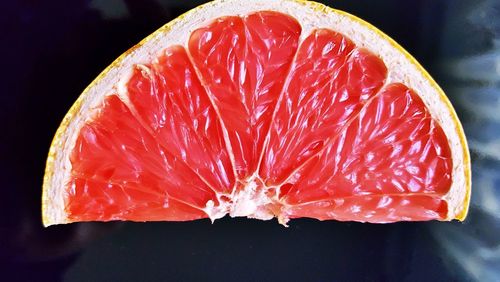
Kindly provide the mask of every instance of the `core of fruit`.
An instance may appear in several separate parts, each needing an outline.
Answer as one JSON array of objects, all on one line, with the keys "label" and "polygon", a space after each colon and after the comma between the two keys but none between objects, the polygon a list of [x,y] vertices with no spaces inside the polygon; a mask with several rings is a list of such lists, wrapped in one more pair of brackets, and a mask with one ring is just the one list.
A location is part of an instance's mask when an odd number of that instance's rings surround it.
[{"label": "core of fruit", "polygon": [[264,219],[277,218],[282,224],[299,217],[380,223],[406,221],[465,219],[470,193],[470,164],[467,146],[461,125],[450,103],[440,88],[421,66],[396,43],[371,25],[349,14],[312,2],[293,0],[227,0],[208,3],[185,14],[164,26],[117,59],[83,92],[60,125],[50,149],[43,186],[43,223],[48,225],[82,221],[130,220],[135,221],[183,221],[205,218],[216,219],[227,215]]}]

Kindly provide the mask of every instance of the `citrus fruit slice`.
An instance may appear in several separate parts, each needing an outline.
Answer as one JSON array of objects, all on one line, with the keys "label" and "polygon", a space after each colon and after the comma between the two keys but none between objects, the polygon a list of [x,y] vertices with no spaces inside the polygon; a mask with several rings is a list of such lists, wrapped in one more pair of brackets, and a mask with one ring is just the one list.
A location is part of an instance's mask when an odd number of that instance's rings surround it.
[{"label": "citrus fruit slice", "polygon": [[268,219],[276,217],[283,225],[291,218],[305,217],[380,223],[401,221],[465,219],[470,193],[470,167],[468,151],[462,128],[450,103],[440,88],[420,65],[395,42],[369,24],[349,14],[312,2],[285,0],[214,1],[200,6],[164,26],[120,57],[90,84],[67,114],[56,134],[49,153],[43,187],[43,221],[45,225],[84,221],[130,220],[141,221],[216,219],[226,215]]}]

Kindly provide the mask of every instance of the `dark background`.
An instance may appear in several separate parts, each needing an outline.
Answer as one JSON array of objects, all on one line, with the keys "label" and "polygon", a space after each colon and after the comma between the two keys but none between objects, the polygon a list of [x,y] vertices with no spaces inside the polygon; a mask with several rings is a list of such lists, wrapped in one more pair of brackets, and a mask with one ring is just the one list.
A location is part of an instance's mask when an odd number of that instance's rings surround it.
[{"label": "dark background", "polygon": [[83,223],[42,228],[40,211],[41,188],[46,156],[53,135],[64,115],[81,92],[105,67],[126,50],[167,22],[204,1],[165,1],[100,0],[44,1],[3,1],[0,5],[0,94],[0,192],[0,281],[338,281],[500,281],[500,2],[491,0],[475,1],[446,0],[381,1],[324,1],[327,5],[347,11],[372,23],[397,41],[419,60],[444,89],[459,113],[467,134],[473,159],[473,195],[470,213],[465,223],[453,222],[400,223],[385,225],[315,221],[307,219],[292,220],[288,229],[275,222],[224,218],[212,224],[208,220],[180,223]]}]

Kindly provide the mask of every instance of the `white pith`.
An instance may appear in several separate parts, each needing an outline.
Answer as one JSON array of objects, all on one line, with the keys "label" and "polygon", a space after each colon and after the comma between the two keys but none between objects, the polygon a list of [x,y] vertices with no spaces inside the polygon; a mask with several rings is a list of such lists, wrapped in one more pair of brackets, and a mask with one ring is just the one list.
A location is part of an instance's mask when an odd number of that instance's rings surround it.
[{"label": "white pith", "polygon": [[[454,121],[455,117],[432,83],[413,62],[409,61],[406,55],[394,47],[391,42],[373,30],[340,12],[332,10],[319,11],[317,4],[311,4],[290,0],[227,0],[212,2],[196,8],[169,24],[168,28],[163,28],[157,31],[138,47],[124,57],[82,93],[80,108],[76,114],[64,117],[70,120],[63,136],[50,148],[54,156],[52,167],[56,169],[54,174],[46,179],[44,185],[47,193],[44,197],[44,224],[49,225],[69,222],[65,209],[66,197],[65,193],[71,170],[70,155],[81,127],[94,116],[106,96],[117,92],[124,102],[129,105],[124,84],[128,79],[134,65],[148,63],[154,60],[165,47],[178,44],[185,46],[192,31],[205,25],[215,18],[227,15],[244,15],[261,10],[278,11],[289,15],[298,20],[302,27],[301,41],[315,28],[328,28],[344,34],[358,46],[366,48],[376,54],[383,60],[389,71],[387,83],[400,82],[415,90],[423,100],[432,116],[442,127],[449,141],[453,159],[452,184],[450,191],[443,197],[448,203],[448,220],[455,218],[462,210],[468,182],[465,165],[467,161],[460,138],[458,134],[461,130]],[[218,206],[210,200],[203,209],[212,220],[219,218],[227,214],[234,216],[244,216],[266,220],[277,216],[282,224],[287,222],[286,214],[276,214],[265,207],[269,204],[277,203],[276,193],[267,193],[266,189],[279,189],[279,187],[264,187],[256,190],[256,181],[258,176],[255,174],[248,179],[240,181],[245,184],[243,189],[235,189],[230,196],[231,201],[220,200]]]}]

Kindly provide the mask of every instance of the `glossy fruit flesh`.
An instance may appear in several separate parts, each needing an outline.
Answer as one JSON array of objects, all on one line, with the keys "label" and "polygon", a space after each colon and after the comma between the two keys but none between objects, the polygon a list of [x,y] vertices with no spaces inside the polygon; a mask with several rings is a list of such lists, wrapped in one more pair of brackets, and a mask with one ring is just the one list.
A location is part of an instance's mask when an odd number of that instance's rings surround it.
[{"label": "glossy fruit flesh", "polygon": [[187,46],[170,46],[153,62],[135,67],[124,93],[108,95],[93,117],[81,129],[71,156],[72,167],[66,210],[71,221],[108,220],[189,220],[207,217],[214,210],[225,213],[266,219],[274,215],[284,220],[297,217],[378,222],[413,220],[444,219],[447,215],[447,203],[441,199],[450,189],[452,162],[448,141],[441,128],[431,117],[419,96],[404,85],[386,82],[387,70],[383,62],[371,52],[358,47],[343,35],[327,29],[315,29],[300,43],[301,27],[295,19],[281,13],[262,11],[242,17],[235,16],[219,18],[192,33]]}]

